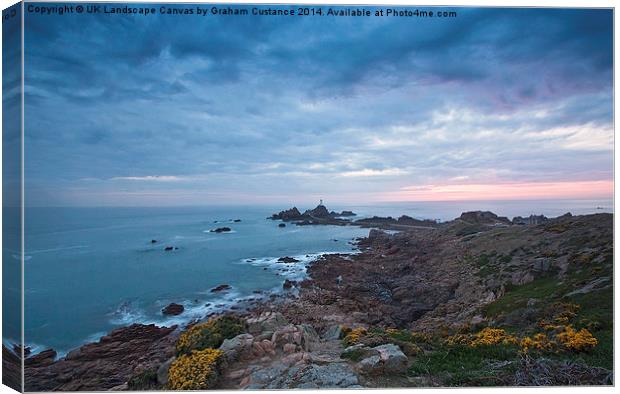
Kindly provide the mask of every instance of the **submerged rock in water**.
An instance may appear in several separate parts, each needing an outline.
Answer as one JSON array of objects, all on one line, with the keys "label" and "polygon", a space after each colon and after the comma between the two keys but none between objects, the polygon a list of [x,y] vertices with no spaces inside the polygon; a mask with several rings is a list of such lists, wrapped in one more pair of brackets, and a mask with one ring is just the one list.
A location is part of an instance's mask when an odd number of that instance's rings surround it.
[{"label": "submerged rock in water", "polygon": [[218,292],[230,290],[232,288],[230,285],[226,284],[222,284],[217,286],[216,287],[211,289],[210,292],[215,293],[213,292]]},{"label": "submerged rock in water", "polygon": [[172,303],[162,309],[162,314],[167,315],[179,315],[184,312],[184,306],[180,304]]},{"label": "submerged rock in water", "polygon": [[228,232],[232,231],[232,229],[228,227],[222,227],[218,228],[210,230],[210,232],[220,233],[224,232]]},{"label": "submerged rock in water", "polygon": [[286,256],[284,257],[282,257],[277,260],[278,263],[283,263],[287,264],[296,263],[301,261],[292,257]]},{"label": "submerged rock in water", "polygon": [[277,226],[281,228],[287,227],[286,226],[286,224],[285,223],[281,223]]}]

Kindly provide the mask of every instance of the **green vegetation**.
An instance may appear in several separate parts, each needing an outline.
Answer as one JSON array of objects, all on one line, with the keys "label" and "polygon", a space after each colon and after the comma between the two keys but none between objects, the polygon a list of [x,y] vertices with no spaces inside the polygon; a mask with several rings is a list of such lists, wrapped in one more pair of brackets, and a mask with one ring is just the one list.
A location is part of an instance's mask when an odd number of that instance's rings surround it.
[{"label": "green vegetation", "polygon": [[245,324],[240,318],[232,316],[222,316],[211,319],[205,323],[197,324],[193,326],[186,331],[182,333],[177,342],[176,347],[178,354],[189,354],[194,350],[202,350],[208,348],[218,348],[225,339],[230,339],[244,332],[245,330]]},{"label": "green vegetation", "polygon": [[144,391],[156,389],[158,388],[157,375],[156,369],[148,369],[138,374],[137,374],[130,378],[127,384],[129,390],[140,391]]},{"label": "green vegetation", "polygon": [[518,348],[513,345],[485,346],[476,348],[461,345],[451,346],[443,344],[434,350],[419,356],[414,359],[409,371],[411,376],[429,375],[439,380],[447,386],[482,386],[505,385],[508,377],[514,370],[518,357]]}]

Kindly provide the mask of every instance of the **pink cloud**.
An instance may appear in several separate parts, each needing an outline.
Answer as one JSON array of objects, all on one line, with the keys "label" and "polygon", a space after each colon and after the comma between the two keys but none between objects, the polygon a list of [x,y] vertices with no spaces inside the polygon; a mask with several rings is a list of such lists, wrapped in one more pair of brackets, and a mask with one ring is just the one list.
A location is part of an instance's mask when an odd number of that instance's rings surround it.
[{"label": "pink cloud", "polygon": [[455,184],[433,185],[416,185],[403,188],[399,191],[384,194],[385,201],[450,201],[473,200],[517,200],[540,199],[588,199],[609,198],[613,197],[614,185],[613,180],[603,181],[548,182],[484,184]]}]

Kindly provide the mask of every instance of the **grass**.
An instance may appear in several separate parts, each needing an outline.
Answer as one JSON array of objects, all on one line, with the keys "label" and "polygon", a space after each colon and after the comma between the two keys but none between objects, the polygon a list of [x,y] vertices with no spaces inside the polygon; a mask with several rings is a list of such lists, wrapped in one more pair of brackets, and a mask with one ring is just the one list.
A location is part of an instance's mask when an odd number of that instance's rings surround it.
[{"label": "grass", "polygon": [[570,297],[571,301],[581,306],[575,320],[584,324],[586,322],[597,323],[597,329],[593,330],[593,335],[598,339],[599,343],[592,352],[584,354],[581,357],[586,364],[605,368],[609,369],[613,369],[613,290],[610,286],[609,288],[585,294],[581,294]]},{"label": "grass", "polygon": [[[413,376],[428,375],[438,378],[447,386],[489,386],[506,384],[504,378],[512,372],[513,366],[517,364],[518,358],[517,348],[513,346],[486,346],[474,348],[463,346],[441,346],[436,350],[420,355],[414,359],[408,373]],[[510,361],[500,368],[492,368],[492,362]]]},{"label": "grass", "polygon": [[567,288],[564,283],[560,283],[558,279],[554,277],[547,276],[538,278],[531,282],[520,286],[507,286],[505,294],[495,301],[487,305],[483,310],[484,314],[489,317],[495,317],[505,312],[512,311],[517,309],[526,307],[529,299],[533,298],[538,299],[542,299],[548,302],[560,299],[562,295],[566,292]]}]

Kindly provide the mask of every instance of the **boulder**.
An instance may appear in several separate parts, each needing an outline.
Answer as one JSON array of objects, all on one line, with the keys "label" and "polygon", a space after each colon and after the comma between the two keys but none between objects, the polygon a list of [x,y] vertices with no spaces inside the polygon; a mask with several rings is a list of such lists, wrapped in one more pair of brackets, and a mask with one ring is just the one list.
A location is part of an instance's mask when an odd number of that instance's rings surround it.
[{"label": "boulder", "polygon": [[357,368],[361,373],[369,375],[397,374],[404,373],[407,369],[408,359],[406,355],[401,351],[399,347],[393,344],[385,344],[372,348],[362,345],[357,345],[347,348],[343,353],[343,357],[354,359],[362,359],[356,364]]},{"label": "boulder", "polygon": [[374,355],[361,360],[357,365],[358,370],[364,374],[373,375],[382,374],[381,361],[379,355]]},{"label": "boulder", "polygon": [[210,230],[210,232],[221,233],[225,232],[229,232],[233,230],[232,229],[228,227],[221,227],[214,229]]},{"label": "boulder", "polygon": [[246,321],[248,329],[248,332],[257,335],[262,333],[268,331],[274,332],[283,327],[287,326],[289,323],[284,317],[281,313],[275,312],[263,312],[260,316],[247,319]]},{"label": "boulder", "polygon": [[254,340],[254,336],[246,333],[247,334],[241,334],[231,339],[225,339],[219,348],[224,354],[226,358],[230,363],[238,360],[249,359],[253,357],[255,349],[253,346]]},{"label": "boulder", "polygon": [[342,332],[342,327],[339,325],[331,325],[323,335],[322,337],[323,339],[328,341],[333,340],[337,340],[341,338],[343,333]]},{"label": "boulder", "polygon": [[165,315],[179,315],[184,312],[184,306],[180,304],[172,303],[171,303],[162,309],[162,314]]},{"label": "boulder", "polygon": [[286,225],[285,223],[279,223],[278,226],[279,228],[283,228],[287,226]]},{"label": "boulder", "polygon": [[391,344],[386,344],[375,347],[374,350],[379,351],[379,356],[383,365],[383,369],[385,373],[389,374],[394,373],[402,373],[406,371],[407,367],[408,359],[404,353],[400,349],[397,345]]}]

